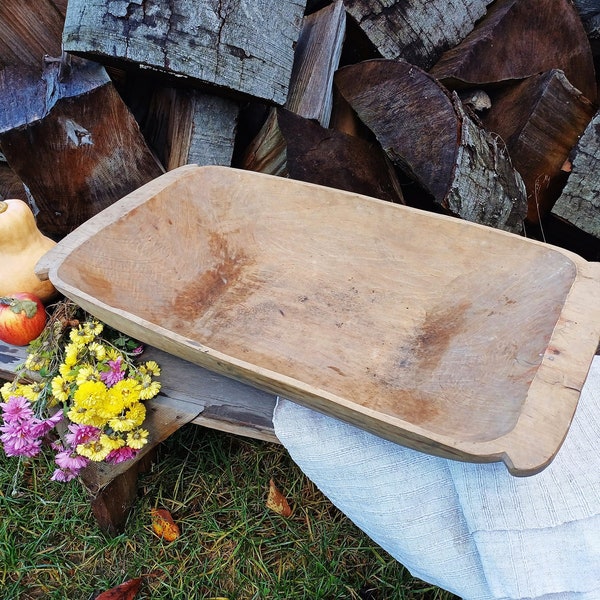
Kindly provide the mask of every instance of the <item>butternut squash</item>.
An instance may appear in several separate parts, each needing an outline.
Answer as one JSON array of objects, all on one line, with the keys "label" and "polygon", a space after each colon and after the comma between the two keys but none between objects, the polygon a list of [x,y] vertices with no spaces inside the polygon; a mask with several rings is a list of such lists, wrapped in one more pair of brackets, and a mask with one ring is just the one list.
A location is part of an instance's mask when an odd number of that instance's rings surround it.
[{"label": "butternut squash", "polygon": [[0,297],[19,292],[28,292],[37,296],[45,304],[58,293],[50,281],[42,281],[36,276],[34,269],[39,259],[57,243],[42,234],[38,228],[33,214],[27,203],[18,199],[0,200]]}]

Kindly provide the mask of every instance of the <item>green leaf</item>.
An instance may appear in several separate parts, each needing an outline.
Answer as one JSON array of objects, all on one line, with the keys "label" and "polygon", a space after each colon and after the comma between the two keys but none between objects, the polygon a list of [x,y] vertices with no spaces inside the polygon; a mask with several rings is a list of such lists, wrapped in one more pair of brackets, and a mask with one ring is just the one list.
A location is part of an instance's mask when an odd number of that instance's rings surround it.
[{"label": "green leaf", "polygon": [[10,308],[14,313],[18,314],[24,312],[28,318],[32,318],[36,315],[38,308],[37,303],[31,300],[23,299],[14,299],[10,304]]}]

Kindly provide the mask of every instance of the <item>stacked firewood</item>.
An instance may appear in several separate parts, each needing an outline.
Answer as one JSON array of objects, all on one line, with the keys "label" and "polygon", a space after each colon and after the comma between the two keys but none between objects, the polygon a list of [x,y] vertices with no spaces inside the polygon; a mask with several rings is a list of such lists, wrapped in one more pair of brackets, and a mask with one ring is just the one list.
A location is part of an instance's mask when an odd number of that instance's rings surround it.
[{"label": "stacked firewood", "polygon": [[600,134],[595,61],[600,55],[600,9],[590,0],[327,0],[2,0],[0,11],[0,197],[20,197],[30,202],[42,232],[57,240],[118,199],[166,171],[188,163],[224,165],[308,181],[450,215],[565,246],[592,260],[600,260]]}]

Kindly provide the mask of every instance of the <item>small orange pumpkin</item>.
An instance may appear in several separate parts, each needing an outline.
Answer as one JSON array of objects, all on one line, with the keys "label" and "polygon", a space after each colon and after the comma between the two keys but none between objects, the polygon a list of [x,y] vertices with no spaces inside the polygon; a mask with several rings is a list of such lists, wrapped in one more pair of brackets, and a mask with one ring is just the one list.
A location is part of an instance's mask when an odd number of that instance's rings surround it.
[{"label": "small orange pumpkin", "polygon": [[39,231],[33,214],[27,203],[18,199],[0,200],[0,297],[19,292],[26,292],[36,295],[45,303],[58,293],[50,281],[41,281],[35,273],[34,269],[39,259],[57,243],[44,235]]}]

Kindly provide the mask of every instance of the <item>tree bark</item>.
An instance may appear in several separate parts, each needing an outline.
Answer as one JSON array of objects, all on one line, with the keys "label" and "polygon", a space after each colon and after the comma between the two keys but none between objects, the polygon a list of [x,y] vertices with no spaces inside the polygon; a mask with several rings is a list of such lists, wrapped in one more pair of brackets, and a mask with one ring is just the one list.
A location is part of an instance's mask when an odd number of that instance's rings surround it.
[{"label": "tree bark", "polygon": [[554,69],[561,69],[573,85],[592,101],[596,100],[596,88],[594,64],[589,42],[578,14],[569,0],[496,0],[489,10],[487,15],[461,43],[446,52],[429,72],[447,86],[452,88],[480,86],[524,78]]},{"label": "tree bark", "polygon": [[191,83],[216,85],[232,92],[244,93],[277,104],[285,103],[293,61],[293,48],[299,36],[305,0],[226,0],[214,1],[172,0],[167,3],[160,0],[69,0],[63,36],[64,50],[104,62],[115,62],[134,68],[140,65],[170,76],[187,77]]},{"label": "tree bark", "polygon": [[513,168],[503,143],[497,137],[489,134],[466,114],[456,94],[450,94],[434,79],[422,70],[402,60],[372,60],[342,68],[336,73],[335,84],[343,97],[352,107],[360,119],[373,133],[393,163],[430,193],[436,203],[446,210],[465,219],[521,234],[526,210],[526,193],[521,177]]},{"label": "tree bark", "polygon": [[600,240],[600,113],[596,113],[573,151],[571,158],[571,171],[562,193],[554,205],[552,213]]},{"label": "tree bark", "polygon": [[487,6],[491,4],[492,0],[408,0],[344,0],[348,13],[360,26],[384,58],[393,59],[402,58],[426,70],[437,61],[443,52],[456,45],[472,30],[477,20],[485,15]]}]

